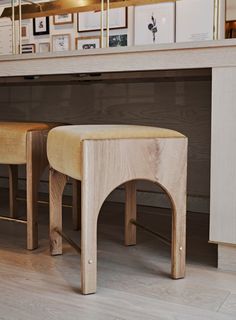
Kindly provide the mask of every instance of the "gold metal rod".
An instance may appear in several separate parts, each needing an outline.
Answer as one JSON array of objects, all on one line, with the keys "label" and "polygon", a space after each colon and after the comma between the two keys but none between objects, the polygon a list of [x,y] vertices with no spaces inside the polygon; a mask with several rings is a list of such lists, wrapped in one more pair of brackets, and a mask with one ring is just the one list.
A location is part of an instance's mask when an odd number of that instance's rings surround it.
[{"label": "gold metal rod", "polygon": [[109,28],[110,20],[109,22],[110,18],[109,20],[110,16],[110,0],[107,0],[107,4],[106,17],[106,47],[109,47]]},{"label": "gold metal rod", "polygon": [[155,236],[161,241],[169,246],[170,244],[171,246],[171,240],[163,236],[147,227],[137,222],[136,220],[132,219],[131,218],[130,223],[131,223],[138,227]]},{"label": "gold metal rod", "polygon": [[19,0],[19,54],[22,54],[22,4],[21,0]]},{"label": "gold metal rod", "polygon": [[15,51],[15,0],[11,0],[12,8],[12,18],[11,16],[12,22],[12,52],[13,54],[17,53]]},{"label": "gold metal rod", "polygon": [[100,14],[101,24],[101,48],[105,47],[104,46],[104,29],[103,31],[104,24],[104,0],[101,0],[101,10]]},{"label": "gold metal rod", "polygon": [[28,222],[26,220],[22,220],[8,217],[0,216],[0,220],[9,221],[19,223],[25,224]]},{"label": "gold metal rod", "polygon": [[[47,205],[49,205],[49,201],[42,200],[38,200],[37,203]],[[21,201],[22,201],[26,202],[26,198],[21,197],[17,197],[16,200]],[[72,205],[66,204],[62,204],[63,207],[68,208],[72,208]]]},{"label": "gold metal rod", "polygon": [[56,228],[55,227],[55,232],[56,232],[67,242],[80,254],[81,254],[81,248],[71,239],[64,233],[58,229]]}]

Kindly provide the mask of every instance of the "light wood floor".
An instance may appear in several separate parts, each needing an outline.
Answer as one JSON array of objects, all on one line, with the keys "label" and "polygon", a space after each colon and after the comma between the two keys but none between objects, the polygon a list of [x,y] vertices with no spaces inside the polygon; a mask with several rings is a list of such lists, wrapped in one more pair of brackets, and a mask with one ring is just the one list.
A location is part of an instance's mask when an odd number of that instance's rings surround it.
[{"label": "light wood floor", "polygon": [[[170,266],[170,249],[156,239],[142,231],[138,231],[138,246],[127,248],[123,246],[123,206],[118,204],[105,204],[100,215],[98,237],[98,289],[97,294],[83,297],[80,293],[80,258],[71,247],[64,243],[64,256],[53,257],[49,256],[48,239],[48,214],[47,207],[42,205],[40,209],[40,248],[33,252],[28,252],[24,249],[26,244],[25,226],[7,222],[0,222],[0,320],[10,320],[27,319],[39,320],[46,319],[69,320],[75,319],[84,320],[143,320],[176,319],[180,320],[207,319],[236,319],[236,273],[218,271],[215,266],[216,256],[216,246],[208,244],[208,215],[188,213],[188,218],[187,261],[187,277],[182,280],[173,280],[169,278]],[[170,214],[168,210],[141,207],[139,211],[139,220],[168,236],[170,230]],[[70,209],[64,209],[65,230],[75,240],[79,243],[79,232],[71,231],[71,214]],[[1,195],[0,200],[2,209],[6,199]],[[20,204],[22,213],[24,208]]]}]

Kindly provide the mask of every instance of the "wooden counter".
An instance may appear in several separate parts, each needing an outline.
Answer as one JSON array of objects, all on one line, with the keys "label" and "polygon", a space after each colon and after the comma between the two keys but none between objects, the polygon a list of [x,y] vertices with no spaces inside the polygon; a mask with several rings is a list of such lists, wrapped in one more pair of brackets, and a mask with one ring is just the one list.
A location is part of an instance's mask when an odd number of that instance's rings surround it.
[{"label": "wooden counter", "polygon": [[[163,71],[167,70],[170,77],[175,75],[175,71],[182,70],[196,69],[196,76],[201,68],[212,72],[212,110],[211,132],[211,180],[210,203],[210,241],[218,243],[219,255],[218,267],[233,266],[236,271],[236,249],[231,246],[236,246],[236,199],[235,194],[236,184],[236,59],[236,40],[213,41],[197,43],[174,44],[119,48],[100,49],[85,51],[15,56],[0,56],[0,83],[12,77],[23,76],[91,74],[97,73],[101,74],[116,73],[118,78],[121,72],[137,72],[142,71],[151,72],[155,70]],[[224,254],[230,248],[230,254]],[[225,263],[226,255],[229,262]],[[168,75],[164,72],[163,76]]]}]

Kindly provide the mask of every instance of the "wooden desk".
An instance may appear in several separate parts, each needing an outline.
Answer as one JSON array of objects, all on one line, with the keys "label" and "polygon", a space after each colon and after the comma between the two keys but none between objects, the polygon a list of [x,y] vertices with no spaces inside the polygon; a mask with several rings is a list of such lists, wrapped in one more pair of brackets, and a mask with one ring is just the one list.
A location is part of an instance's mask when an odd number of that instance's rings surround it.
[{"label": "wooden desk", "polygon": [[211,179],[210,202],[210,241],[217,243],[219,255],[218,263],[219,267],[236,270],[236,224],[236,199],[235,195],[236,185],[236,108],[236,54],[236,40],[213,41],[207,42],[163,45],[121,48],[100,49],[88,51],[62,53],[15,56],[0,56],[0,77],[10,77],[32,75],[62,75],[80,73],[130,72],[139,71],[170,70],[170,75],[173,70],[198,69],[212,69],[212,92],[211,153]]}]

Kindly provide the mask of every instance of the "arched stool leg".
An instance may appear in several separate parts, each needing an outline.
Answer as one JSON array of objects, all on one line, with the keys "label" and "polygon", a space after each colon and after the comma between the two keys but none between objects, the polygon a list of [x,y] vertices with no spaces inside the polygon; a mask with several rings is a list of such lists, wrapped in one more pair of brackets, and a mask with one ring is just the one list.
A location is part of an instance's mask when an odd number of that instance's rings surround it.
[{"label": "arched stool leg", "polygon": [[[160,158],[160,163],[164,165],[160,167],[158,177],[159,177],[158,182],[164,187],[170,198],[172,203],[172,234],[171,257],[171,275],[173,279],[179,279],[185,276],[186,243],[186,197],[187,175],[187,139],[177,139],[172,142],[169,140],[166,145],[166,154],[164,149],[162,149],[162,154]],[[165,159],[169,159],[169,163],[164,161]]]},{"label": "arched stool leg", "polygon": [[72,206],[72,210],[73,226],[74,230],[80,230],[81,226],[81,183],[79,180],[73,179],[72,184],[72,197],[73,201]]},{"label": "arched stool leg", "polygon": [[173,279],[177,279],[184,278],[185,274],[185,270],[186,248],[186,197],[185,188],[178,188],[178,197],[173,197],[174,203],[174,208],[172,218],[172,241],[171,264],[171,274]]},{"label": "arched stool leg", "polygon": [[125,245],[128,246],[132,245],[136,245],[136,227],[134,224],[130,223],[131,218],[132,219],[136,220],[137,213],[136,198],[136,182],[134,181],[130,181],[126,183],[125,184],[125,195],[126,193],[125,202]]},{"label": "arched stool leg", "polygon": [[17,218],[17,199],[16,201],[18,186],[18,166],[16,165],[8,165],[9,177],[9,205],[10,217],[13,218]]},{"label": "arched stool leg", "polygon": [[46,153],[46,145],[47,131],[31,131],[27,133],[27,150],[26,169],[27,191],[27,249],[30,250],[36,249],[38,246],[38,206],[37,202],[38,198],[38,190],[40,178],[43,172],[48,164]]},{"label": "arched stool leg", "polygon": [[92,196],[94,190],[91,189],[95,188],[90,184],[82,184],[82,206],[81,229],[81,285],[83,294],[90,294],[96,292],[97,274],[97,218],[98,214],[95,202]]},{"label": "arched stool leg", "polygon": [[50,249],[52,255],[58,255],[62,254],[62,237],[55,231],[57,230],[62,231],[62,197],[63,193],[67,180],[67,176],[54,170],[55,169],[50,169],[49,178],[50,210]]}]

